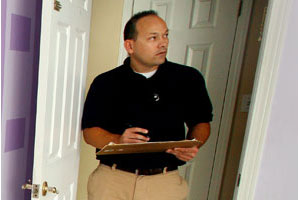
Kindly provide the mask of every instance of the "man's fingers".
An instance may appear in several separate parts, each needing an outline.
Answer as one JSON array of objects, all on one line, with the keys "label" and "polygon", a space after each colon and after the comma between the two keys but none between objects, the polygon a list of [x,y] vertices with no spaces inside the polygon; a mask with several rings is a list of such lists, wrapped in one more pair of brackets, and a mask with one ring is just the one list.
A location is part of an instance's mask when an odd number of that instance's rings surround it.
[{"label": "man's fingers", "polygon": [[121,137],[122,138],[121,143],[136,143],[147,142],[151,139],[150,138],[138,133],[132,131],[135,130],[141,130],[138,128],[139,129],[132,128],[131,127],[129,131],[128,128]]},{"label": "man's fingers", "polygon": [[188,161],[192,159],[197,155],[198,149],[197,147],[194,147],[190,148],[179,148],[169,149],[165,152],[170,153],[174,155],[179,159],[184,161]]},{"label": "man's fingers", "polygon": [[131,132],[140,133],[147,134],[148,132],[148,130],[143,128],[135,127],[130,128],[126,129]]},{"label": "man's fingers", "polygon": [[143,128],[135,127],[131,127],[133,128],[127,128],[122,135],[120,141],[120,143],[136,143],[147,142],[151,139],[141,134],[147,134],[148,132],[148,130]]},{"label": "man's fingers", "polygon": [[148,140],[137,139],[135,138],[130,138],[128,143],[144,143],[148,141]]},{"label": "man's fingers", "polygon": [[128,138],[132,140],[137,140],[137,142],[141,142],[142,141],[146,142],[150,140],[150,138],[142,135],[140,134],[133,134]]},{"label": "man's fingers", "polygon": [[186,154],[177,151],[171,150],[167,150],[167,152],[172,154],[178,158],[179,159],[183,161],[187,161],[186,162],[194,158],[196,156],[192,154],[190,154],[184,153]]},{"label": "man's fingers", "polygon": [[194,147],[188,148],[174,148],[174,150],[179,152],[186,153],[192,153],[196,152],[197,154],[198,150],[198,149],[195,145]]}]

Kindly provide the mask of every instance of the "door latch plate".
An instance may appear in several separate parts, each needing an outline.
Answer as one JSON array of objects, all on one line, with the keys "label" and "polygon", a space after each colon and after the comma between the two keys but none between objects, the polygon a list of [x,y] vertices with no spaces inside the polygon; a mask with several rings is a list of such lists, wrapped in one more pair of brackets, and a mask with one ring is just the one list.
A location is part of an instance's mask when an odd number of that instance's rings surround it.
[{"label": "door latch plate", "polygon": [[40,186],[36,184],[33,184],[32,187],[32,198],[39,198],[39,188]]}]

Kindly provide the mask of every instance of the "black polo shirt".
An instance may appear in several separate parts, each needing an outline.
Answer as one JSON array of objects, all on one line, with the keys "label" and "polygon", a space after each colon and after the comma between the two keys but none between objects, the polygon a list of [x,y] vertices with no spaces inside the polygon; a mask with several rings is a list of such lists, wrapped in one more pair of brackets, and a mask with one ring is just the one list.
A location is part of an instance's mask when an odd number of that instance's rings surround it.
[{"label": "black polo shirt", "polygon": [[[82,129],[93,127],[100,127],[114,134],[122,134],[126,128],[133,127],[141,127],[149,130],[150,142],[155,141],[175,141],[185,139],[185,122],[187,127],[191,128],[198,123],[205,122],[210,122],[212,119],[212,107],[202,75],[194,68],[177,64],[167,61],[161,65],[153,76],[147,79],[142,75],[135,73],[130,66],[130,59],[126,58],[124,64],[95,78],[88,93],[84,108],[82,123]],[[110,165],[114,163],[120,166],[138,168],[150,168],[170,166],[178,166],[185,163],[179,160],[172,154],[164,153],[153,153],[131,154],[96,156],[102,163]]]}]

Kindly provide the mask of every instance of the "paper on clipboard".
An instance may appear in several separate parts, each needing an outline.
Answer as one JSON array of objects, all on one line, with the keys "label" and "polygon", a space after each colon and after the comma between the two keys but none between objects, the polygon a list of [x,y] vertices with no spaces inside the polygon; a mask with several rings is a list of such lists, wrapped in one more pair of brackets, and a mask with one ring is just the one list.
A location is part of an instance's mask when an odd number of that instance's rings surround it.
[{"label": "paper on clipboard", "polygon": [[121,154],[144,153],[158,152],[162,152],[168,149],[179,147],[188,148],[186,147],[198,146],[202,144],[200,141],[193,139],[195,140],[185,140],[177,141],[157,142],[136,143],[124,144],[109,144],[103,147],[100,151],[95,154],[98,155],[102,155]]}]

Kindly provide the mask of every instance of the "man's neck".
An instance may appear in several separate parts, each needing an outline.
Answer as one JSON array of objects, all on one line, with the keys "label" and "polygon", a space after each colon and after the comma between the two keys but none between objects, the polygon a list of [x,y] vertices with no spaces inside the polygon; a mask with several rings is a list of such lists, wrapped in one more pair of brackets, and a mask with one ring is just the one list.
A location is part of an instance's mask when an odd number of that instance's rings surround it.
[{"label": "man's neck", "polygon": [[131,58],[130,62],[130,66],[135,72],[140,73],[146,73],[151,72],[157,70],[159,66],[158,65],[156,66],[145,66],[136,62],[134,62]]}]

